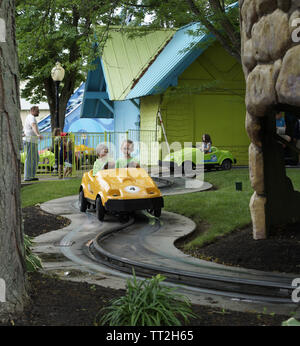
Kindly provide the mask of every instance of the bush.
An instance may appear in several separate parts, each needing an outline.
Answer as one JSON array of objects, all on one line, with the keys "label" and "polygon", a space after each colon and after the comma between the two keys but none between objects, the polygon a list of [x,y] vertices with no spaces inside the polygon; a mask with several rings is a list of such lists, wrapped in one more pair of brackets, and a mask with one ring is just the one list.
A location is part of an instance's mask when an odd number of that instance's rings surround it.
[{"label": "bush", "polygon": [[28,272],[32,272],[36,271],[40,268],[42,268],[42,266],[41,261],[39,257],[32,253],[31,248],[31,247],[33,243],[32,238],[25,234],[24,235],[24,240],[25,254],[26,268]]},{"label": "bush", "polygon": [[282,326],[300,326],[300,322],[298,321],[294,318],[291,318],[286,321],[282,322]]},{"label": "bush", "polygon": [[[138,281],[133,271],[133,278],[127,280],[127,288],[125,296],[111,300],[111,305],[100,310],[95,321],[95,325],[124,326],[180,326],[181,323],[178,317],[182,317],[187,324],[190,317],[195,318],[196,316],[191,309],[191,305],[188,299],[182,295],[172,293],[176,289],[163,286],[160,284],[166,278],[158,274],[150,279]],[[103,314],[99,321],[96,320],[101,312]]]}]

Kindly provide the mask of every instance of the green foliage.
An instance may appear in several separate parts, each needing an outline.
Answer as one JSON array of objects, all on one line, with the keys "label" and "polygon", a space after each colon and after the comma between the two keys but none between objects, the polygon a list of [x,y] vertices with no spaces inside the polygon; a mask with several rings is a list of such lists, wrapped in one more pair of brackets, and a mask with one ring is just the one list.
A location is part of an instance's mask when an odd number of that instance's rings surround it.
[{"label": "green foliage", "polygon": [[298,321],[294,318],[291,318],[287,320],[283,322],[282,321],[282,326],[300,326],[300,322]]},{"label": "green foliage", "polygon": [[57,60],[61,63],[66,72],[65,78],[62,84],[62,98],[67,92],[72,94],[74,90],[85,78],[86,71],[90,68],[90,64],[98,53],[95,49],[91,49],[94,42],[94,26],[100,24],[108,26],[114,22],[118,23],[118,17],[114,15],[114,9],[120,1],[94,0],[58,0],[54,1],[44,0],[16,0],[16,33],[18,48],[21,80],[28,81],[21,97],[29,99],[33,104],[46,99],[51,102],[53,84],[51,78],[51,71]]},{"label": "green foliage", "polygon": [[[48,100],[51,109],[55,103],[53,87],[50,76],[51,70],[58,60],[66,70],[65,79],[62,83],[61,97],[67,100],[77,86],[86,79],[87,70],[94,68],[92,63],[96,56],[100,56],[107,38],[111,25],[121,25],[125,27],[138,28],[137,32],[132,29],[131,34],[138,35],[144,30],[148,33],[150,29],[180,27],[194,21],[200,22],[203,26],[191,34],[198,36],[208,32],[221,33],[220,37],[224,39],[221,43],[236,54],[239,47],[239,15],[238,7],[225,12],[225,7],[235,2],[235,0],[170,0],[166,1],[146,0],[134,0],[128,1],[116,0],[112,1],[104,0],[50,0],[16,0],[16,34],[18,46],[21,80],[26,80],[27,84],[21,95],[33,103]],[[95,35],[98,26],[104,27],[101,35]],[[128,23],[129,16],[133,19]]]},{"label": "green foliage", "polygon": [[123,10],[127,15],[132,14],[133,18],[129,25],[134,26],[138,26],[147,22],[147,28],[165,28],[180,27],[193,22],[200,22],[202,25],[196,30],[189,33],[196,36],[210,33],[214,34],[226,50],[240,61],[240,36],[239,13],[239,6],[233,7],[229,10],[225,9],[230,5],[236,3],[236,0],[172,0],[165,1],[147,0],[133,0],[124,4]]},{"label": "green foliage", "polygon": [[33,243],[33,238],[28,236],[29,235],[24,234],[24,242],[25,254],[26,268],[28,272],[32,272],[37,271],[37,270],[42,268],[42,264],[40,258],[36,255],[32,253],[31,247]]},{"label": "green foliage", "polygon": [[[182,317],[187,324],[190,317],[195,318],[196,316],[191,309],[190,303],[187,298],[181,295],[172,293],[175,289],[160,285],[165,278],[159,274],[150,279],[138,281],[133,271],[133,278],[127,280],[127,288],[126,295],[120,298],[111,300],[111,305],[100,310],[96,318],[95,325],[124,326],[179,326],[181,323],[178,317]],[[101,318],[98,320],[99,314],[103,314]]]}]

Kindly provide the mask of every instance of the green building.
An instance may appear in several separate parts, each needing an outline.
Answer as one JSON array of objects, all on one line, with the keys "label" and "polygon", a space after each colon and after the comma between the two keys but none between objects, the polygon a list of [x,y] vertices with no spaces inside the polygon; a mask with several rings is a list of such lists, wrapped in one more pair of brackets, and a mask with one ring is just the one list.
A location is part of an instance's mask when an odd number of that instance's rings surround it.
[{"label": "green building", "polygon": [[[148,48],[150,35],[130,39],[122,32],[113,35],[110,40],[118,40],[118,44],[114,45],[110,42],[104,50],[104,59],[99,63],[106,90],[106,101],[111,103],[111,117],[115,117],[115,130],[122,131],[130,130],[132,126],[132,113],[139,120],[137,128],[140,132],[140,141],[147,141],[145,137],[149,131],[157,131],[157,139],[164,142],[166,138],[169,143],[200,142],[204,133],[210,134],[214,146],[231,151],[237,160],[237,165],[247,165],[249,140],[245,128],[245,81],[241,65],[222,48],[212,35],[191,35],[190,32],[198,28],[199,23],[193,23],[175,31],[162,31],[150,50]],[[93,117],[101,117],[101,112],[89,111],[85,112],[83,107],[82,116]],[[165,138],[157,116],[160,109],[166,134]],[[137,44],[143,53],[143,61],[138,63],[141,59],[137,57]],[[117,59],[113,60],[113,55],[118,56],[121,65],[126,62],[127,66],[118,66]],[[120,79],[123,74],[126,82],[120,90]],[[152,152],[152,161],[157,161],[159,153]],[[85,96],[89,93],[89,78],[87,79]],[[98,102],[96,98],[92,101],[90,96],[83,102]],[[110,64],[105,56],[110,56]],[[104,84],[99,78],[98,84]],[[119,91],[113,93],[114,88]],[[114,73],[109,71],[114,68]],[[134,65],[135,69],[129,68]]]}]

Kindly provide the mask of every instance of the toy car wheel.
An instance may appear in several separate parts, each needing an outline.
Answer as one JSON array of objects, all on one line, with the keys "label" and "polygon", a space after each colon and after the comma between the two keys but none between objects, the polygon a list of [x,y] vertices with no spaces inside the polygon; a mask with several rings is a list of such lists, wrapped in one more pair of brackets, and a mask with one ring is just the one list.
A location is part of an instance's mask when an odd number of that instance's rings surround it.
[{"label": "toy car wheel", "polygon": [[224,170],[230,170],[232,166],[232,164],[231,160],[227,159],[223,161],[221,165],[221,168]]},{"label": "toy car wheel", "polygon": [[156,208],[158,209],[154,209],[154,216],[158,218],[161,216],[161,208]]},{"label": "toy car wheel", "polygon": [[119,215],[119,221],[122,223],[127,223],[129,221],[130,217],[128,214],[123,214]]},{"label": "toy car wheel", "polygon": [[147,212],[156,217],[160,217],[161,215],[161,208],[156,208],[158,209],[148,209]]},{"label": "toy car wheel", "polygon": [[191,161],[185,161],[184,163],[183,161],[182,168],[182,172],[184,175],[193,176],[194,176],[196,172],[195,173],[196,169],[196,165]]},{"label": "toy car wheel", "polygon": [[97,218],[99,221],[103,221],[104,219],[105,214],[105,210],[102,203],[101,197],[98,196],[96,200],[96,214]]},{"label": "toy car wheel", "polygon": [[79,208],[81,212],[86,212],[87,208],[88,204],[87,206],[87,201],[84,196],[83,190],[81,190],[79,194]]}]

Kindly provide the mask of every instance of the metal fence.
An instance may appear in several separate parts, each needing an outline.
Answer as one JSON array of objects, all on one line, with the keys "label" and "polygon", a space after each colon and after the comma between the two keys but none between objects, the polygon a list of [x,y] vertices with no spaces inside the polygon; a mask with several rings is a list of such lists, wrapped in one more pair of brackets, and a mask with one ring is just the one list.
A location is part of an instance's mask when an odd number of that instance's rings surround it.
[{"label": "metal fence", "polygon": [[[96,148],[98,144],[102,143],[107,145],[109,153],[108,157],[115,161],[122,157],[121,146],[124,140],[129,140],[133,141],[133,149],[132,156],[140,162],[141,166],[155,166],[161,158],[162,152],[156,131],[150,130],[129,130],[125,132],[82,133],[71,133],[64,136],[53,137],[52,134],[43,134],[43,138],[35,143],[34,138],[30,141],[24,142],[24,147],[21,156],[22,172],[24,175],[24,179],[38,175],[57,176],[61,178],[71,176],[82,176],[83,173],[93,168],[94,163],[97,159]],[[219,149],[229,150],[237,160],[237,165],[248,165],[248,146],[221,146],[220,144]]]},{"label": "metal fence", "polygon": [[132,156],[136,159],[143,165],[157,164],[159,153],[155,144],[157,136],[155,131],[129,130],[125,132],[82,133],[71,133],[64,136],[59,136],[55,137],[50,134],[42,134],[43,138],[37,142],[36,136],[23,141],[23,150],[21,153],[21,168],[24,175],[24,179],[31,178],[36,175],[42,175],[63,177],[72,176],[80,176],[85,172],[93,168],[93,164],[97,158],[96,149],[97,145],[102,143],[107,145],[109,152],[109,158],[115,160],[119,159],[122,155],[120,148],[124,140],[129,140],[133,141],[133,149]]}]

